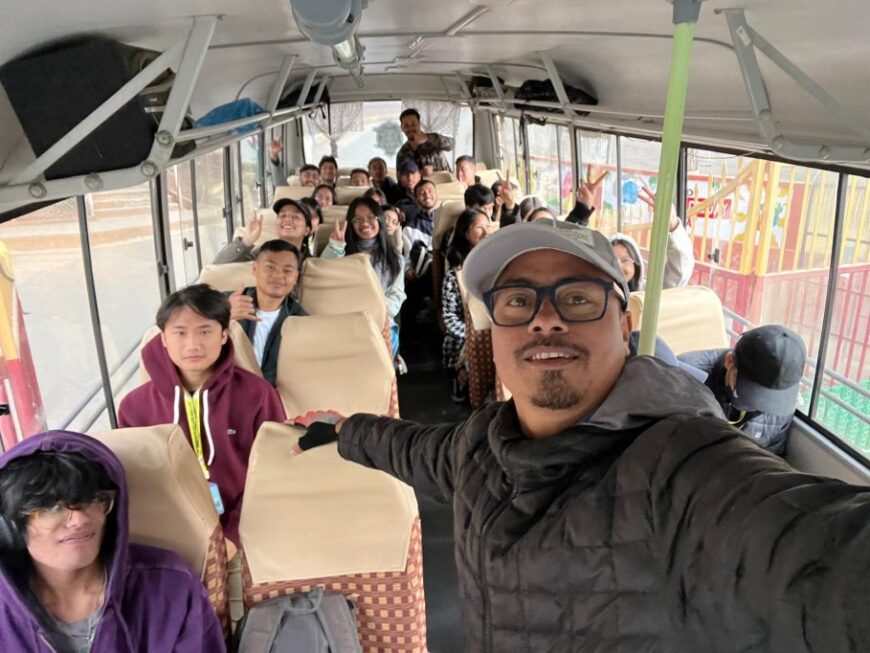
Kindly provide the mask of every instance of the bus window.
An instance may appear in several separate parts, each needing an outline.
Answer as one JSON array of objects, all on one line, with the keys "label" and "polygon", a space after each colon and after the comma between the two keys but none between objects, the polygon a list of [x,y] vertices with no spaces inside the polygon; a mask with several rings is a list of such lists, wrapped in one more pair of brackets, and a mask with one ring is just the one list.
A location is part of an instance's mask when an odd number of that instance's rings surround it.
[{"label": "bus window", "polygon": [[253,211],[260,207],[258,184],[259,174],[259,136],[253,135],[242,139],[239,143],[239,155],[242,209],[241,215],[246,220]]},{"label": "bus window", "polygon": [[810,415],[866,458],[870,459],[870,343],[867,338],[870,331],[870,184],[865,177],[847,176],[842,235],[836,291],[830,332],[828,336],[826,360],[817,407]]},{"label": "bus window", "polygon": [[210,264],[214,259],[217,253],[227,241],[226,221],[224,215],[224,183],[223,154],[222,150],[214,150],[195,159],[196,184],[195,183],[202,261],[204,265]]},{"label": "bus window", "polygon": [[[732,339],[750,327],[766,324],[781,324],[798,332],[806,343],[808,359],[797,409],[809,416],[810,403],[820,345],[830,269],[838,176],[835,172],[782,163],[690,149],[687,159],[687,228],[692,238],[696,261],[692,282],[710,287],[718,294],[726,310]],[[863,332],[852,337],[856,322],[843,320],[845,313],[859,309],[862,267],[854,255],[863,256],[863,268],[870,261],[864,252],[854,250],[855,239],[844,239],[844,263],[841,269],[836,312],[828,346],[828,367],[840,377],[861,380],[861,355],[868,350],[866,319]],[[840,381],[826,373],[818,412],[831,403],[826,397]],[[845,217],[860,222],[861,201],[854,200],[851,206],[858,207]],[[860,198],[867,185],[853,184],[853,198]],[[851,387],[838,390],[849,404]],[[839,407],[828,415],[832,422],[840,409],[849,414],[849,409]],[[852,294],[844,291],[856,283],[859,290]],[[849,308],[845,307],[846,298],[851,296]]]},{"label": "bus window", "polygon": [[[2,403],[9,403],[11,415],[0,417],[0,431],[4,447],[8,449],[16,440],[50,428],[76,427],[80,424],[74,419],[94,396],[101,396],[101,383],[88,305],[76,200],[70,198],[0,225],[0,299],[0,345],[2,349],[0,368]],[[153,271],[153,247],[151,255]]]},{"label": "bus window", "polygon": [[615,199],[621,203],[621,225],[618,230],[632,236],[645,250],[648,246],[651,226],[654,210],[641,199],[643,186],[655,191],[657,187],[658,173],[661,145],[658,141],[652,141],[636,138],[620,137],[621,159],[621,167],[617,183],[620,195]]},{"label": "bus window", "polygon": [[[154,314],[160,302],[160,292],[154,264],[154,238],[150,192],[148,183],[129,188],[96,193],[86,197],[88,207],[92,258],[97,301],[99,306],[103,340],[109,369],[118,369],[123,378],[119,382],[122,386],[132,377],[126,374],[138,364],[138,346],[145,330],[154,323]],[[113,392],[116,406],[122,394],[121,389],[116,385]],[[96,428],[109,427],[108,421],[103,415],[103,420],[96,423]],[[83,429],[91,428],[91,424],[84,424]]]},{"label": "bus window", "polygon": [[571,142],[571,127],[557,126],[557,145],[558,159],[560,174],[559,178],[560,194],[560,213],[568,213],[573,209],[575,201],[574,195],[574,191],[576,187],[574,169],[572,161]]},{"label": "bus window", "polygon": [[[471,110],[466,106],[459,107],[459,120],[455,138],[455,145],[452,165],[457,157],[463,155],[473,155],[474,151],[474,134],[473,115]],[[497,162],[495,161],[483,161],[488,168],[495,167]]]},{"label": "bus window", "polygon": [[191,176],[190,164],[187,162],[167,169],[164,175],[166,187],[168,212],[170,227],[170,238],[176,287],[182,287],[192,282],[198,277],[201,263],[198,258],[194,220],[194,197]]},{"label": "bus window", "polygon": [[[580,160],[582,164],[581,172],[585,177],[588,167],[592,166],[591,172],[593,180],[606,171],[611,172],[603,181],[601,185],[600,197],[596,199],[596,210],[590,218],[589,226],[609,235],[618,231],[617,209],[618,203],[617,197],[618,181],[616,166],[616,136],[612,135],[578,130]],[[657,169],[657,165],[652,169]]]},{"label": "bus window", "polygon": [[556,126],[551,124],[544,125],[528,124],[527,131],[529,146],[529,160],[531,187],[529,193],[537,196],[550,208],[557,214],[561,212],[560,203],[560,195],[561,189],[557,151]]}]

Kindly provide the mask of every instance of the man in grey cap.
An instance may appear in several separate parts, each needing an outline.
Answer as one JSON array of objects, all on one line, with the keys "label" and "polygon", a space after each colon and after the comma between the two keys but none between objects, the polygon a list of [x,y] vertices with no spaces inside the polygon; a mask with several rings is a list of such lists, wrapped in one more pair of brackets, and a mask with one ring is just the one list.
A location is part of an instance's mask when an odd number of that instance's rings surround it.
[{"label": "man in grey cap", "polygon": [[779,325],[766,325],[744,332],[733,349],[719,349],[688,352],[679,356],[680,361],[701,370],[707,374],[706,383],[720,404],[728,421],[767,450],[785,456],[789,432],[798,399],[800,384],[806,362],[806,350],[803,340],[796,332]]},{"label": "man in grey cap", "polygon": [[336,439],[342,457],[392,474],[421,492],[451,501],[467,651],[855,651],[870,639],[870,623],[865,614],[870,594],[870,490],[793,472],[786,463],[756,446],[722,419],[721,409],[709,390],[678,368],[646,356],[626,357],[631,326],[624,276],[604,235],[577,225],[542,219],[501,229],[473,249],[463,272],[470,293],[484,302],[492,320],[492,344],[498,375],[514,397],[479,409],[460,425],[425,425],[360,413],[330,424],[314,423],[294,447],[294,453]]}]

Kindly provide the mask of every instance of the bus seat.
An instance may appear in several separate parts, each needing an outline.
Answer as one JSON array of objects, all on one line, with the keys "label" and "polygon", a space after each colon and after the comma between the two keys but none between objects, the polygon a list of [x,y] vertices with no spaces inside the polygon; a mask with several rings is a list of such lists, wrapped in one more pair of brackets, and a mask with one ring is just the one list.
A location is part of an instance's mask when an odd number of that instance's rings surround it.
[{"label": "bus seat", "polygon": [[496,390],[496,378],[495,365],[492,352],[491,331],[489,325],[484,329],[477,329],[472,316],[472,305],[476,302],[485,310],[482,303],[472,297],[465,286],[461,269],[456,277],[465,309],[466,333],[466,341],[464,347],[464,356],[468,373],[469,402],[473,408],[480,408],[485,404],[490,393]]},{"label": "bus seat", "polygon": [[318,255],[323,252],[327,245],[331,234],[333,230],[333,224],[325,222],[319,226],[315,236],[315,245]]},{"label": "bus seat", "polygon": [[332,409],[346,415],[361,412],[385,415],[391,414],[395,382],[395,375],[391,356],[384,346],[383,333],[367,312],[356,312],[336,315],[317,315],[288,319],[283,324],[276,385],[283,402],[288,417],[303,415],[311,410]]},{"label": "bus seat", "polygon": [[354,602],[357,628],[363,650],[384,653],[427,653],[426,624],[419,511],[412,488],[385,474],[341,459],[334,444],[315,448],[296,458],[288,453],[304,430],[268,421],[260,428],[251,453],[240,525],[243,561],[244,594],[246,607],[279,595],[308,591],[317,586],[342,593]]},{"label": "bus seat", "polygon": [[[392,358],[392,348],[391,325],[384,294],[379,281],[366,255],[357,254],[335,259],[308,258],[304,263],[300,280],[298,296],[301,306],[311,315],[333,315],[363,311],[369,314],[381,332],[388,358]],[[393,374],[390,404],[387,414],[398,418],[399,412],[397,382]]]},{"label": "bus seat", "polygon": [[426,179],[436,184],[452,183],[457,181],[453,174],[449,171],[436,171],[429,175]]},{"label": "bus seat", "polygon": [[227,554],[226,543],[212,499],[198,462],[182,429],[174,424],[147,427],[119,429],[91,434],[112,450],[124,466],[129,494],[130,541],[174,550],[202,580],[226,633],[229,626],[229,614],[227,584]]},{"label": "bus seat", "polygon": [[343,205],[350,205],[351,201],[363,195],[370,187],[348,186],[346,187],[338,187],[335,189],[336,195],[336,204]]},{"label": "bus seat", "polygon": [[286,181],[289,186],[300,186],[300,183],[299,176],[295,174],[287,177]]},{"label": "bus seat", "polygon": [[337,172],[338,176],[343,177],[349,178],[354,168],[347,166],[341,166],[337,168]]},{"label": "bus seat", "polygon": [[276,187],[274,196],[272,202],[273,203],[279,199],[286,198],[297,200],[312,196],[314,188],[307,186],[281,186]]},{"label": "bus seat", "polygon": [[[690,351],[706,349],[724,348],[729,346],[721,302],[713,290],[700,286],[689,286],[662,290],[660,311],[657,332],[677,355]],[[629,308],[632,318],[632,329],[637,330],[641,329],[644,303],[644,292],[630,293]]]},{"label": "bus seat", "polygon": [[477,175],[480,179],[480,183],[488,187],[491,187],[493,183],[502,179],[502,172],[497,169],[485,169],[477,171]]},{"label": "bus seat", "polygon": [[346,219],[347,210],[349,208],[345,205],[340,205],[336,204],[336,205],[321,208],[324,223],[332,223]]},{"label": "bus seat", "polygon": [[202,269],[196,283],[206,283],[218,290],[224,292],[237,290],[241,283],[246,287],[254,286],[255,282],[251,261],[233,263],[204,265]]},{"label": "bus seat", "polygon": [[335,186],[336,188],[341,187],[351,187],[351,181],[349,176],[340,176],[336,179]]},{"label": "bus seat", "polygon": [[482,171],[487,169],[487,163],[483,161],[477,161],[475,165],[475,169],[477,172]]},{"label": "bus seat", "polygon": [[442,241],[446,234],[452,230],[455,225],[459,215],[465,210],[465,206],[464,199],[460,200],[447,200],[441,202],[437,219],[433,227],[432,246],[434,251],[439,251]]},{"label": "bus seat", "polygon": [[[262,218],[262,227],[261,234],[254,243],[254,247],[257,248],[267,241],[279,238],[278,229],[277,214],[269,208],[265,209],[258,209],[257,212],[258,217]],[[245,233],[245,226],[240,226],[235,229],[233,236],[234,239],[243,237]]]},{"label": "bus seat", "polygon": [[[261,377],[262,372],[256,358],[251,341],[244,332],[240,324],[234,320],[230,322],[229,335],[233,343],[234,361],[237,366]],[[141,351],[148,342],[161,332],[157,325],[153,325],[146,330],[140,343],[140,364],[139,368],[140,384],[146,383],[151,379],[141,360]]]},{"label": "bus seat", "polygon": [[435,185],[438,195],[439,200],[443,201],[448,200],[460,200],[464,202],[464,196],[465,188],[462,183],[456,181],[443,183],[436,183]]},{"label": "bus seat", "polygon": [[396,168],[388,166],[387,171],[387,175],[393,179],[394,180],[398,179],[397,174]]}]

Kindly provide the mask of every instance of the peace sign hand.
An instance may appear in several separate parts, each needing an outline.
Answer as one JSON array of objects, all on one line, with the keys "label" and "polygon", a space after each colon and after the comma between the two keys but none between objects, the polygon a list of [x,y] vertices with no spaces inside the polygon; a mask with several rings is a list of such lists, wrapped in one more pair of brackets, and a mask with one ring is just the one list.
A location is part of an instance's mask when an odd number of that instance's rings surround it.
[{"label": "peace sign hand", "polygon": [[[639,198],[651,208],[654,210],[656,198],[655,194],[648,186],[644,185],[639,194]],[[669,223],[669,231],[674,231],[680,223],[675,207],[671,204]]]},{"label": "peace sign hand", "polygon": [[276,139],[272,139],[270,143],[270,153],[273,160],[279,159],[281,153],[283,149],[283,144],[281,140]]},{"label": "peace sign hand", "polygon": [[575,195],[576,201],[582,204],[588,209],[592,209],[594,198],[599,187],[605,178],[609,175],[609,171],[605,171],[593,181],[592,178],[592,166],[590,163],[587,167],[586,181],[582,180],[577,189]]},{"label": "peace sign hand", "polygon": [[262,216],[258,215],[257,211],[254,211],[250,219],[245,227],[245,232],[242,238],[243,243],[248,247],[252,247],[260,236],[262,232],[263,220]]},{"label": "peace sign hand", "polygon": [[330,235],[330,239],[339,242],[344,243],[346,234],[347,224],[347,220],[336,220],[333,226],[333,229]]}]

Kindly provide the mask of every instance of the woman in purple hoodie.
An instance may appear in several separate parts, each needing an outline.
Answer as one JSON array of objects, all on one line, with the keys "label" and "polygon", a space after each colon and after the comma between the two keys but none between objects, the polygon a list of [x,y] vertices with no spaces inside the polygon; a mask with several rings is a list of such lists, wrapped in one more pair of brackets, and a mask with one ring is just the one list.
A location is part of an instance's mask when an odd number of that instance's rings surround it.
[{"label": "woman in purple hoodie", "polygon": [[79,433],[52,431],[28,438],[0,457],[0,649],[5,652],[52,653],[136,653],[143,652],[208,653],[225,651],[222,630],[201,582],[174,552],[128,542],[128,497],[123,467],[111,451],[100,442]]},{"label": "woman in purple hoodie", "polygon": [[210,484],[225,534],[235,545],[239,545],[238,526],[249,456],[257,430],[264,421],[285,421],[285,412],[277,391],[264,379],[234,365],[233,344],[229,338],[230,304],[224,295],[203,283],[184,288],[169,296],[158,310],[156,321],[162,332],[142,349],[142,360],[152,380],[128,394],[120,404],[118,418],[121,428],[175,423],[182,427]]}]

